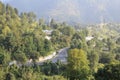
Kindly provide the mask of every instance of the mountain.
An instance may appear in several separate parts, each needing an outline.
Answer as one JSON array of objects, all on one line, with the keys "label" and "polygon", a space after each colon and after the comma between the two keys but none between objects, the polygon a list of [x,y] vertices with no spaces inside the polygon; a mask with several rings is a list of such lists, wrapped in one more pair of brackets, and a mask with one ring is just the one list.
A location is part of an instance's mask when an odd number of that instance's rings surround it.
[{"label": "mountain", "polygon": [[120,1],[118,0],[1,0],[2,2],[7,3],[15,7],[21,12],[29,12],[33,11],[39,18],[46,18],[44,19],[54,18],[56,20],[61,21],[74,22],[85,23],[89,24],[100,23],[104,18],[106,22],[116,22],[116,23],[120,22],[120,18],[119,13],[120,15],[120,10],[119,5],[120,7]]}]

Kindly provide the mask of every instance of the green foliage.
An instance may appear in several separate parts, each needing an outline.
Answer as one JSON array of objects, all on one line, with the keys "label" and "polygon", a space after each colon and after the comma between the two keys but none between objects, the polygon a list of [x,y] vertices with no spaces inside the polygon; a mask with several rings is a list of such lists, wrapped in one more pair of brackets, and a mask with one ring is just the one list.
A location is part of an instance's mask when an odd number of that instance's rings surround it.
[{"label": "green foliage", "polygon": [[114,61],[115,57],[115,55],[111,53],[101,53],[100,57],[99,62],[104,64],[108,63],[112,63],[110,62]]},{"label": "green foliage", "polygon": [[[8,4],[5,6],[1,3],[0,2],[0,7],[2,11],[4,8],[5,7],[6,9],[6,11],[1,12],[0,17],[0,47],[2,47],[12,56],[11,59],[14,59],[18,61],[26,62],[26,61],[29,57],[30,59],[32,54],[32,59],[38,59],[39,56],[44,56],[48,54],[49,52],[53,50],[52,44],[51,41],[49,41],[45,39],[45,35],[42,30],[41,26],[47,25],[43,22],[45,21],[40,20],[38,23],[36,20],[36,16],[33,12],[25,13],[21,13],[21,15],[19,15],[17,9],[15,8],[13,8],[9,5]],[[33,53],[34,51],[34,55]],[[2,55],[0,56],[2,57]],[[2,59],[4,58],[0,58]]]},{"label": "green foliage", "polygon": [[51,52],[52,48],[51,43],[52,45],[51,41],[50,41],[46,39],[45,39],[44,43],[44,47],[45,51],[49,52],[50,50]]},{"label": "green foliage", "polygon": [[15,75],[11,73],[7,73],[5,77],[5,80],[16,80],[15,76],[13,76]]},{"label": "green foliage", "polygon": [[82,49],[78,50],[80,49],[71,49],[70,51],[69,49],[68,60],[67,70],[68,68],[67,72],[68,70],[68,75],[67,75],[70,80],[77,80],[75,79],[82,80],[86,80],[89,76],[89,65],[88,67],[89,63],[87,59],[87,57],[85,53]]},{"label": "green foliage", "polygon": [[[1,1],[0,4],[0,80],[67,80],[63,77],[66,77],[71,80],[94,80],[94,76],[97,80],[115,80],[119,79],[119,70],[120,72],[119,64],[116,63],[117,62],[119,63],[120,59],[120,40],[119,36],[120,30],[119,24],[107,24],[102,27],[98,27],[98,25],[93,25],[86,28],[82,28],[75,30],[74,27],[80,27],[78,26],[71,26],[64,22],[62,23],[57,23],[53,18],[50,23],[46,24],[46,23],[43,18],[38,20],[37,21],[36,16],[33,12],[17,14],[19,13],[17,9],[16,8],[12,8],[9,4],[4,5]],[[47,62],[42,65],[37,65],[36,61],[40,58],[39,57],[48,55],[52,52],[56,50],[56,51],[65,47],[70,47],[70,49],[68,53],[68,64],[63,64],[59,62],[55,63],[49,62]],[[34,65],[28,66],[30,65],[26,65],[26,63],[29,59],[33,59]],[[52,34],[48,35],[42,30],[51,30]],[[93,36],[93,39],[88,41],[86,39],[87,36]],[[18,63],[11,65],[9,65],[14,59]],[[45,40],[46,36],[52,37],[51,38],[50,40],[46,39]],[[103,69],[97,69],[101,67]],[[96,73],[95,76],[92,74]]]},{"label": "green foliage", "polygon": [[9,63],[11,59],[10,60],[11,57],[9,53],[2,48],[0,46],[0,65],[5,66],[9,64],[7,63]]},{"label": "green foliage", "polygon": [[87,51],[87,43],[85,39],[86,36],[85,35],[84,30],[79,30],[81,31],[77,31],[72,37],[70,45],[70,48],[74,49],[75,48],[82,49],[86,51]]},{"label": "green foliage", "polygon": [[32,51],[27,54],[29,59],[33,59],[33,61],[37,60],[39,57],[39,52],[33,51]]},{"label": "green foliage", "polygon": [[120,45],[120,36],[116,41],[116,43]]},{"label": "green foliage", "polygon": [[92,52],[88,53],[88,59],[90,63],[89,65],[92,73],[96,72],[97,70],[99,60],[99,56],[98,55],[95,51],[90,51]]},{"label": "green foliage", "polygon": [[71,36],[75,33],[74,28],[73,28],[69,26],[65,27],[64,26],[61,30],[62,34],[69,36]]},{"label": "green foliage", "polygon": [[81,49],[82,48],[82,44],[81,40],[73,39],[75,40],[72,40],[70,48],[74,49],[75,48]]},{"label": "green foliage", "polygon": [[65,65],[63,64],[59,61],[55,63],[49,62],[45,62],[41,67],[41,71],[47,75],[50,75],[48,76],[53,75],[58,75],[65,74],[65,72],[64,72],[66,69]]},{"label": "green foliage", "polygon": [[0,79],[3,80],[4,80],[4,74],[5,76],[4,68],[0,67]]},{"label": "green foliage", "polygon": [[12,57],[19,62],[24,63],[26,63],[27,59],[25,53],[17,52],[19,53],[14,53]]},{"label": "green foliage", "polygon": [[55,75],[55,76],[50,77],[52,76],[45,76],[40,80],[68,80],[62,76]]},{"label": "green foliage", "polygon": [[61,34],[59,30],[54,30],[51,35],[52,36],[56,37],[61,35],[59,34]]},{"label": "green foliage", "polygon": [[120,78],[119,74],[120,76],[120,63],[115,63],[117,64],[112,64],[106,65],[103,69],[99,69],[97,73],[95,75],[96,80],[119,80]]},{"label": "green foliage", "polygon": [[0,64],[3,64],[4,59],[4,55],[2,54],[0,54]]}]

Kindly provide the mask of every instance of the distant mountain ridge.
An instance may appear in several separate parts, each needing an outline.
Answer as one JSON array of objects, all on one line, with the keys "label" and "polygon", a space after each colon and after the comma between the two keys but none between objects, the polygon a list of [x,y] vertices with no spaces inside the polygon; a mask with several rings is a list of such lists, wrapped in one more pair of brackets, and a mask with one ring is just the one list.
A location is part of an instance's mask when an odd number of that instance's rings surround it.
[{"label": "distant mountain ridge", "polygon": [[118,22],[119,24],[120,20],[120,15],[119,17],[120,12],[119,5],[120,5],[120,1],[118,0],[1,0],[2,2],[7,3],[8,3],[14,7],[19,8],[17,9],[21,12],[29,12],[33,11],[39,18],[44,18],[48,20],[50,18],[54,18],[55,20],[62,21],[71,22],[86,23],[90,24],[95,23],[100,23],[102,18],[104,18],[106,22]]}]

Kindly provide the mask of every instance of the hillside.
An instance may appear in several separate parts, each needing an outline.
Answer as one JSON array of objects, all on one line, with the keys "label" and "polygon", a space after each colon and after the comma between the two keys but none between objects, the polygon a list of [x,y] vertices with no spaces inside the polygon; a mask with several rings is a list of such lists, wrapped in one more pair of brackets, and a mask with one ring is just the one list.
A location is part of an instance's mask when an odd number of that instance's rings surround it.
[{"label": "hillside", "polygon": [[101,38],[108,38],[112,37],[115,38],[119,36],[120,34],[120,24],[116,24],[112,23],[114,24],[110,23],[107,23],[103,24],[91,25],[87,26],[87,28],[89,35],[95,35],[96,37],[96,35]]},{"label": "hillside", "polygon": [[[65,22],[58,22],[57,20],[51,19],[49,22],[44,19],[40,19],[33,13],[35,12],[21,12],[16,8],[12,7],[11,5],[0,2],[0,80],[120,80],[120,34],[120,24],[116,24],[112,23],[90,25],[86,26],[75,24],[76,25],[71,25]],[[68,16],[73,15],[77,15],[73,12],[74,13],[69,13],[65,12]],[[67,6],[64,8],[69,8],[67,7],[69,6],[62,3],[63,6]],[[74,6],[72,6],[72,9],[75,9]],[[70,1],[69,7],[71,5],[72,5]],[[69,2],[69,0],[64,1]],[[71,8],[70,10],[67,10],[71,12]],[[57,10],[58,13],[60,11],[58,10]],[[63,8],[63,12],[65,11]],[[56,13],[56,10],[55,12],[52,13]]]}]

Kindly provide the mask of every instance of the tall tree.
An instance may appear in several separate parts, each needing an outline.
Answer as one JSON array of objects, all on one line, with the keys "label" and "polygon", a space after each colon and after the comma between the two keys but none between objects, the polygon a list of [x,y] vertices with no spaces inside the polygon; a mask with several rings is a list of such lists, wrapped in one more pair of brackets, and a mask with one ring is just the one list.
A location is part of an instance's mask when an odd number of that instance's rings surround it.
[{"label": "tall tree", "polygon": [[89,66],[90,64],[90,68],[93,73],[97,71],[98,64],[99,60],[99,56],[98,56],[97,52],[94,51],[96,50],[92,50],[92,52],[91,50],[89,54],[88,52],[88,59],[90,63]]},{"label": "tall tree", "polygon": [[89,65],[88,67],[89,63],[87,59],[87,57],[85,53],[82,49],[78,50],[80,49],[71,49],[70,51],[69,49],[68,58],[68,63],[67,67],[68,77],[70,80],[86,80],[89,76]]}]

